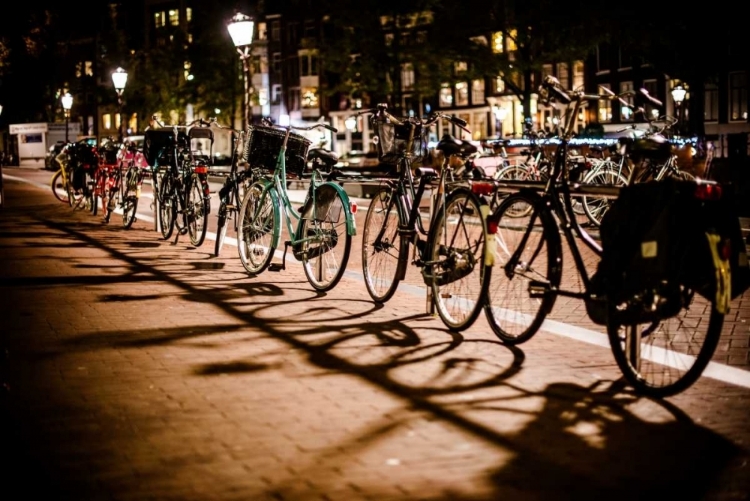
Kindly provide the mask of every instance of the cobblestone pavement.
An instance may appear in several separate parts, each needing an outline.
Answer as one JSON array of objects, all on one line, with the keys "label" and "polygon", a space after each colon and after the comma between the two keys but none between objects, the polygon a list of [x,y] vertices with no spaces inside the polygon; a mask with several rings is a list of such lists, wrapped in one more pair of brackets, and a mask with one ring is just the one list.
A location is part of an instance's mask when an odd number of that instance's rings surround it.
[{"label": "cobblestone pavement", "polygon": [[499,344],[482,317],[463,334],[449,333],[438,318],[425,313],[425,293],[414,274],[383,307],[374,306],[362,283],[358,241],[355,237],[348,272],[337,287],[324,295],[313,292],[298,264],[287,259],[287,270],[248,278],[232,247],[219,258],[212,257],[212,240],[194,249],[186,238],[175,245],[160,238],[148,221],[138,220],[130,231],[59,203],[41,185],[17,181],[39,175],[6,168],[4,207],[0,208],[0,348],[2,467],[2,500],[517,500],[750,499],[750,383],[748,377],[750,294],[735,300],[716,357],[718,378],[704,377],[683,394],[661,401],[640,398],[623,385],[607,344],[573,339],[573,332],[603,330],[587,321],[583,307],[574,300],[557,302],[552,318],[560,323],[515,349]]}]

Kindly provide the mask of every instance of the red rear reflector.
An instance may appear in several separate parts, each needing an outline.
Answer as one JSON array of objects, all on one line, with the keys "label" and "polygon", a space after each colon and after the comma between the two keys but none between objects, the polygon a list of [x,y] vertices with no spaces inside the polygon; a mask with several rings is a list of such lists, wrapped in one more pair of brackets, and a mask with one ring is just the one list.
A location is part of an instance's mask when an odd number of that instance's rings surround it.
[{"label": "red rear reflector", "polygon": [[355,201],[350,201],[350,209],[352,214],[356,214],[358,209],[357,204]]},{"label": "red rear reflector", "polygon": [[194,168],[194,172],[200,174],[206,174],[208,170],[206,166],[197,166]]},{"label": "red rear reflector", "polygon": [[495,189],[495,185],[491,182],[475,181],[471,183],[471,189],[474,194],[481,195],[488,195],[494,193]]},{"label": "red rear reflector", "polygon": [[702,200],[717,200],[721,199],[722,195],[722,190],[720,185],[711,183],[697,183],[695,191],[695,198]]},{"label": "red rear reflector", "polygon": [[498,225],[497,221],[496,221],[492,219],[488,219],[487,221],[488,233],[492,235],[496,234],[497,233]]}]

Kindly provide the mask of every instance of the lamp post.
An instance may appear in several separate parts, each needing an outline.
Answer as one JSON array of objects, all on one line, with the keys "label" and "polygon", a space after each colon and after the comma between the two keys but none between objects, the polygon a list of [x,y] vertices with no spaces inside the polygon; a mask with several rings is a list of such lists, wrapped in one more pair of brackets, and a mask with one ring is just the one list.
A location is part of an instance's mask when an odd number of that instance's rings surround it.
[{"label": "lamp post", "polygon": [[687,93],[686,89],[682,85],[678,84],[671,91],[672,98],[675,103],[677,107],[677,130],[678,134],[682,134],[683,124],[683,107],[682,105]]},{"label": "lamp post", "polygon": [[61,97],[62,105],[64,110],[65,122],[65,142],[68,143],[69,139],[69,133],[68,128],[70,113],[72,107],[73,101],[73,97],[70,93],[66,93]]},{"label": "lamp post", "polygon": [[118,114],[120,118],[120,123],[118,127],[118,138],[120,143],[122,143],[124,134],[123,133],[123,127],[122,104],[123,104],[122,97],[127,81],[128,73],[123,68],[119,67],[112,73],[112,79],[118,98]]},{"label": "lamp post", "polygon": [[250,17],[238,12],[231,19],[227,24],[227,28],[242,62],[243,70],[244,92],[243,96],[244,112],[244,124],[243,128],[247,128],[250,123],[250,79],[251,81],[250,68],[251,46],[253,41],[254,21]]}]

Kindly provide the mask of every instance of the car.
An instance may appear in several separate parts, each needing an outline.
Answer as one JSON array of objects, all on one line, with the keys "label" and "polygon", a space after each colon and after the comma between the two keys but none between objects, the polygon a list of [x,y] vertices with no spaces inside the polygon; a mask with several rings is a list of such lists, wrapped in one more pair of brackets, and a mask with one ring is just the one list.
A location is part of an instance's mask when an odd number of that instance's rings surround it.
[{"label": "car", "polygon": [[62,150],[66,143],[62,141],[59,141],[54,144],[50,146],[45,156],[45,169],[48,170],[56,171],[59,167],[55,159]]}]

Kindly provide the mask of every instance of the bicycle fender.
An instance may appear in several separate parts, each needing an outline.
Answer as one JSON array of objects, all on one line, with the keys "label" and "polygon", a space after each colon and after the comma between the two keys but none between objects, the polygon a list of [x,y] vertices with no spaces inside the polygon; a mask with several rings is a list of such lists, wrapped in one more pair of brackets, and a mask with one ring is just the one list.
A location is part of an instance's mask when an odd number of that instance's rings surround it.
[{"label": "bicycle fender", "polygon": [[347,234],[351,236],[356,236],[356,226],[355,219],[352,212],[350,199],[342,187],[337,183],[328,181],[321,184],[320,186],[326,185],[330,186],[340,194],[344,203],[344,208],[346,216],[346,224]]},{"label": "bicycle fender", "polygon": [[[274,187],[273,183],[271,180],[263,178],[258,180],[254,184],[258,184],[262,185],[262,193],[261,197],[270,196],[271,198],[274,214],[275,221],[282,222],[281,207],[281,202],[278,193]],[[280,224],[273,228],[272,243],[273,248],[278,248],[281,238],[283,224]]]}]

